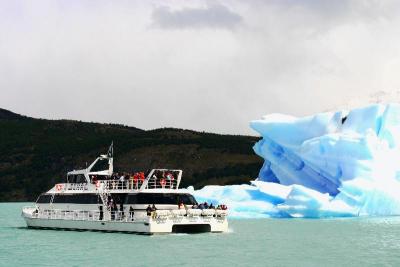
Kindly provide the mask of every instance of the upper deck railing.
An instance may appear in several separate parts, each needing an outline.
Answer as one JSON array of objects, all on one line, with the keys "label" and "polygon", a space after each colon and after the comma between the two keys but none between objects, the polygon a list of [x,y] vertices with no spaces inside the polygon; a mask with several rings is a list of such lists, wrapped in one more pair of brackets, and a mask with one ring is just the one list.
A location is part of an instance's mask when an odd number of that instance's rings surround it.
[{"label": "upper deck railing", "polygon": [[53,193],[71,191],[78,191],[97,190],[105,192],[112,191],[126,191],[150,189],[178,189],[181,180],[182,174],[182,170],[154,169],[145,177],[143,175],[128,175],[118,179],[97,180],[93,178],[90,183],[70,183],[56,184],[53,189]]},{"label": "upper deck railing", "polygon": [[144,181],[129,181],[109,180],[103,180],[105,181],[100,181],[96,183],[96,187],[100,189],[109,190],[139,190],[144,182]]},{"label": "upper deck railing", "polygon": [[152,189],[177,189],[177,180],[170,180],[154,179],[145,180],[141,181],[142,180],[135,180],[131,179],[127,181],[111,180],[107,180],[96,182],[96,187],[100,189],[109,190],[129,190]]}]

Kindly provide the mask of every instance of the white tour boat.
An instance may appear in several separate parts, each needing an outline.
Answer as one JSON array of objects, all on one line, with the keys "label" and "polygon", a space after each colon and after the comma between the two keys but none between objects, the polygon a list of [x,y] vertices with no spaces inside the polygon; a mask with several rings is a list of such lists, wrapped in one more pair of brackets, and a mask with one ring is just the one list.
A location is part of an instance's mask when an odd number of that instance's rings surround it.
[{"label": "white tour boat", "polygon": [[195,199],[187,190],[179,189],[183,170],[155,169],[151,170],[147,175],[141,172],[134,175],[116,177],[113,171],[113,151],[112,144],[107,155],[100,155],[89,167],[85,169],[68,172],[66,183],[57,184],[47,192],[40,195],[34,206],[24,207],[22,211],[22,216],[29,227],[34,228],[66,229],[83,230],[133,232],[153,234],[158,233],[191,232],[226,232],[228,227],[226,206],[222,205],[217,208],[207,208],[202,204],[198,205]]}]

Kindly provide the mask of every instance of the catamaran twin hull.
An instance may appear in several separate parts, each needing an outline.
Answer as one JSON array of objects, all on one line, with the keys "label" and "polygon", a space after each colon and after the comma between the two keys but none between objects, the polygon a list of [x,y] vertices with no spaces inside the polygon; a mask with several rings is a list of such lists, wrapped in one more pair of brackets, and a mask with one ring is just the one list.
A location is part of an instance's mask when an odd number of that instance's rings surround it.
[{"label": "catamaran twin hull", "polygon": [[[228,228],[226,205],[208,208],[207,205],[198,204],[194,197],[186,190],[179,189],[183,170],[161,169],[153,169],[147,175],[143,172],[133,173],[113,173],[113,149],[112,144],[107,155],[100,155],[87,169],[75,170],[67,173],[66,183],[57,184],[47,192],[40,195],[34,207],[23,207],[22,215],[29,227],[38,228],[47,228],[110,231],[149,233],[194,232],[225,232]],[[98,172],[99,165],[104,168],[104,164],[108,164],[108,168]]]}]

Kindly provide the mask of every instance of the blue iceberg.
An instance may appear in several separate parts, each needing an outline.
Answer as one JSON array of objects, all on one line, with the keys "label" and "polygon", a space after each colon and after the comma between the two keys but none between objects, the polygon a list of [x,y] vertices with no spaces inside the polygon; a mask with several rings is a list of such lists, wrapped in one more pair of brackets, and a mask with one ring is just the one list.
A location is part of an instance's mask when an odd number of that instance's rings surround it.
[{"label": "blue iceberg", "polygon": [[400,104],[376,104],[348,111],[328,112],[301,118],[279,114],[272,114],[251,122],[251,127],[263,137],[254,147],[254,152],[266,160],[259,173],[259,177],[249,185],[217,186],[207,186],[200,190],[193,192],[199,200],[217,203],[217,200],[228,204],[231,208],[231,216],[236,217],[299,217],[314,218],[360,216],[368,215],[375,216],[400,215]]}]

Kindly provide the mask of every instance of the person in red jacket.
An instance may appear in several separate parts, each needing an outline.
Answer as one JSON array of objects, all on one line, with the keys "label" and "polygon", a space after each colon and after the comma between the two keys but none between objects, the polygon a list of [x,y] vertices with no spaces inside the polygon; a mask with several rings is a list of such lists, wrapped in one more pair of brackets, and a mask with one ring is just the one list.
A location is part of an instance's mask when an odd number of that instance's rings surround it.
[{"label": "person in red jacket", "polygon": [[135,185],[135,188],[138,189],[138,183],[139,177],[138,173],[135,173],[134,176],[133,180]]}]

